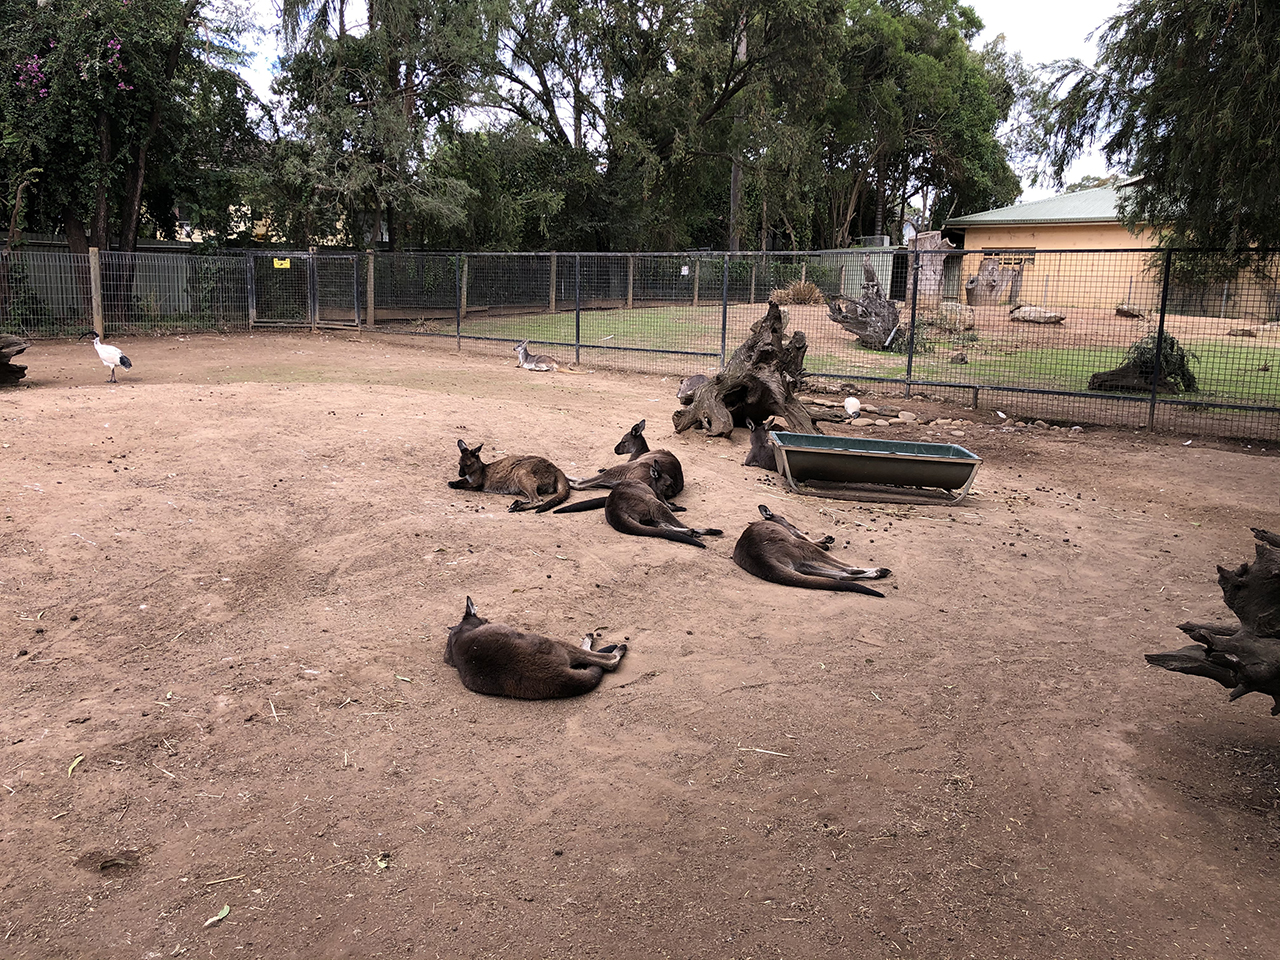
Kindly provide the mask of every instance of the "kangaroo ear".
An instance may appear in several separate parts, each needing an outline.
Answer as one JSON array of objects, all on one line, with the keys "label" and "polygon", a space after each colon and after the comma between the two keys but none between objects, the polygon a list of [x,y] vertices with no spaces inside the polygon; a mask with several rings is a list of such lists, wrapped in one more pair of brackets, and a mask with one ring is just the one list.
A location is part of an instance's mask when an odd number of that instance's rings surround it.
[{"label": "kangaroo ear", "polygon": [[758,508],[763,518],[767,520],[773,519],[774,515],[767,505],[761,504]]},{"label": "kangaroo ear", "polygon": [[483,442],[470,450],[471,453],[478,457],[483,446]]},{"label": "kangaroo ear", "polygon": [[463,452],[467,452],[468,448],[465,442],[461,438],[457,442],[458,448]]},{"label": "kangaroo ear", "polygon": [[754,432],[756,428],[754,422],[748,417],[745,422],[748,430]]},{"label": "kangaroo ear", "polygon": [[651,463],[650,468],[651,477],[656,480],[661,476],[661,472],[656,464],[657,463]]},{"label": "kangaroo ear", "polygon": [[633,436],[637,436],[643,433],[646,425],[646,420],[643,419],[633,426],[630,431]]},{"label": "kangaroo ear", "polygon": [[470,618],[478,616],[472,598],[468,596],[466,599],[465,617]]}]

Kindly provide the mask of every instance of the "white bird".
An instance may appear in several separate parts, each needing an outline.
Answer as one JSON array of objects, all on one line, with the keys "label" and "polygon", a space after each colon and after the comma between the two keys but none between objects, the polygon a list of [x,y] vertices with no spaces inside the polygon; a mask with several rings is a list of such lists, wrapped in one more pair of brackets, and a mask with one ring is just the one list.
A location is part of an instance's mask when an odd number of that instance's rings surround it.
[{"label": "white bird", "polygon": [[115,371],[118,366],[131,370],[132,364],[128,357],[117,347],[101,343],[99,336],[95,331],[89,331],[82,335],[80,339],[90,336],[93,336],[93,345],[103,364],[109,368],[111,373],[108,382],[117,382]]},{"label": "white bird", "polygon": [[860,401],[855,397],[848,397],[844,402],[844,407],[849,416],[854,418],[858,417],[860,410]]}]

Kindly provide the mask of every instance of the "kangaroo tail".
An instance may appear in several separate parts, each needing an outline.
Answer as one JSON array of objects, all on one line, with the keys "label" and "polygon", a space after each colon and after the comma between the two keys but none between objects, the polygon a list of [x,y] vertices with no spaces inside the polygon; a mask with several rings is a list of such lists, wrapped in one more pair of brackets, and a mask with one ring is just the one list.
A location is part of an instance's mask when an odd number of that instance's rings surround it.
[{"label": "kangaroo tail", "polygon": [[706,545],[691,531],[687,531],[669,526],[650,526],[639,523],[629,516],[618,518],[611,518],[606,513],[606,518],[615,529],[622,533],[635,536],[652,537],[665,539],[675,542],[684,543],[705,549]]},{"label": "kangaroo tail", "polygon": [[582,512],[604,508],[607,502],[608,497],[598,497],[596,498],[574,502],[558,508],[551,512],[558,514]]},{"label": "kangaroo tail", "polygon": [[545,512],[565,502],[570,495],[571,489],[567,477],[561,472],[557,478],[557,485],[555,494],[546,501],[536,507],[536,512]]}]

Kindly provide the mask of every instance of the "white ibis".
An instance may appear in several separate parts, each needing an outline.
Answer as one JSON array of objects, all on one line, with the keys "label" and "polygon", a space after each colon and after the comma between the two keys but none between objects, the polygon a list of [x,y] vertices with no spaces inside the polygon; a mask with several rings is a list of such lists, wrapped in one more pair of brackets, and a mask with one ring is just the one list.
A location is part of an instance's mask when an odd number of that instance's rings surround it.
[{"label": "white ibis", "polygon": [[118,366],[131,370],[132,364],[128,357],[117,347],[101,343],[99,336],[95,331],[89,331],[82,335],[80,339],[91,336],[93,337],[93,345],[103,364],[109,368],[111,373],[108,382],[117,382],[115,371]]}]

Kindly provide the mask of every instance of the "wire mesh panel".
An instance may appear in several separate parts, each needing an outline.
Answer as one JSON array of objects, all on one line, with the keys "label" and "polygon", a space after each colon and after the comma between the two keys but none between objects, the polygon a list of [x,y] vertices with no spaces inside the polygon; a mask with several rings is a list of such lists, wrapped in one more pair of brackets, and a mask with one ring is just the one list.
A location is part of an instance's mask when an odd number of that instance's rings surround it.
[{"label": "wire mesh panel", "polygon": [[21,251],[0,251],[0,332],[29,337],[57,337],[80,334],[92,325],[92,297],[88,256],[80,254]]},{"label": "wire mesh panel", "polygon": [[359,286],[356,256],[351,254],[317,254],[312,257],[313,276],[312,287],[314,302],[311,308],[318,327],[335,328],[358,328],[360,324]]},{"label": "wire mesh panel", "polygon": [[374,256],[374,292],[371,319],[374,324],[400,326],[417,333],[455,335],[458,303],[459,257],[450,255],[380,253]]},{"label": "wire mesh panel", "polygon": [[211,330],[228,331],[247,327],[247,297],[243,259],[238,257],[214,257],[185,254],[123,253],[103,251],[100,255],[101,292],[104,326],[108,335],[166,335]]},{"label": "wire mesh panel", "polygon": [[311,306],[312,262],[309,254],[265,253],[252,254],[252,276],[253,306],[251,326],[312,326]]}]

